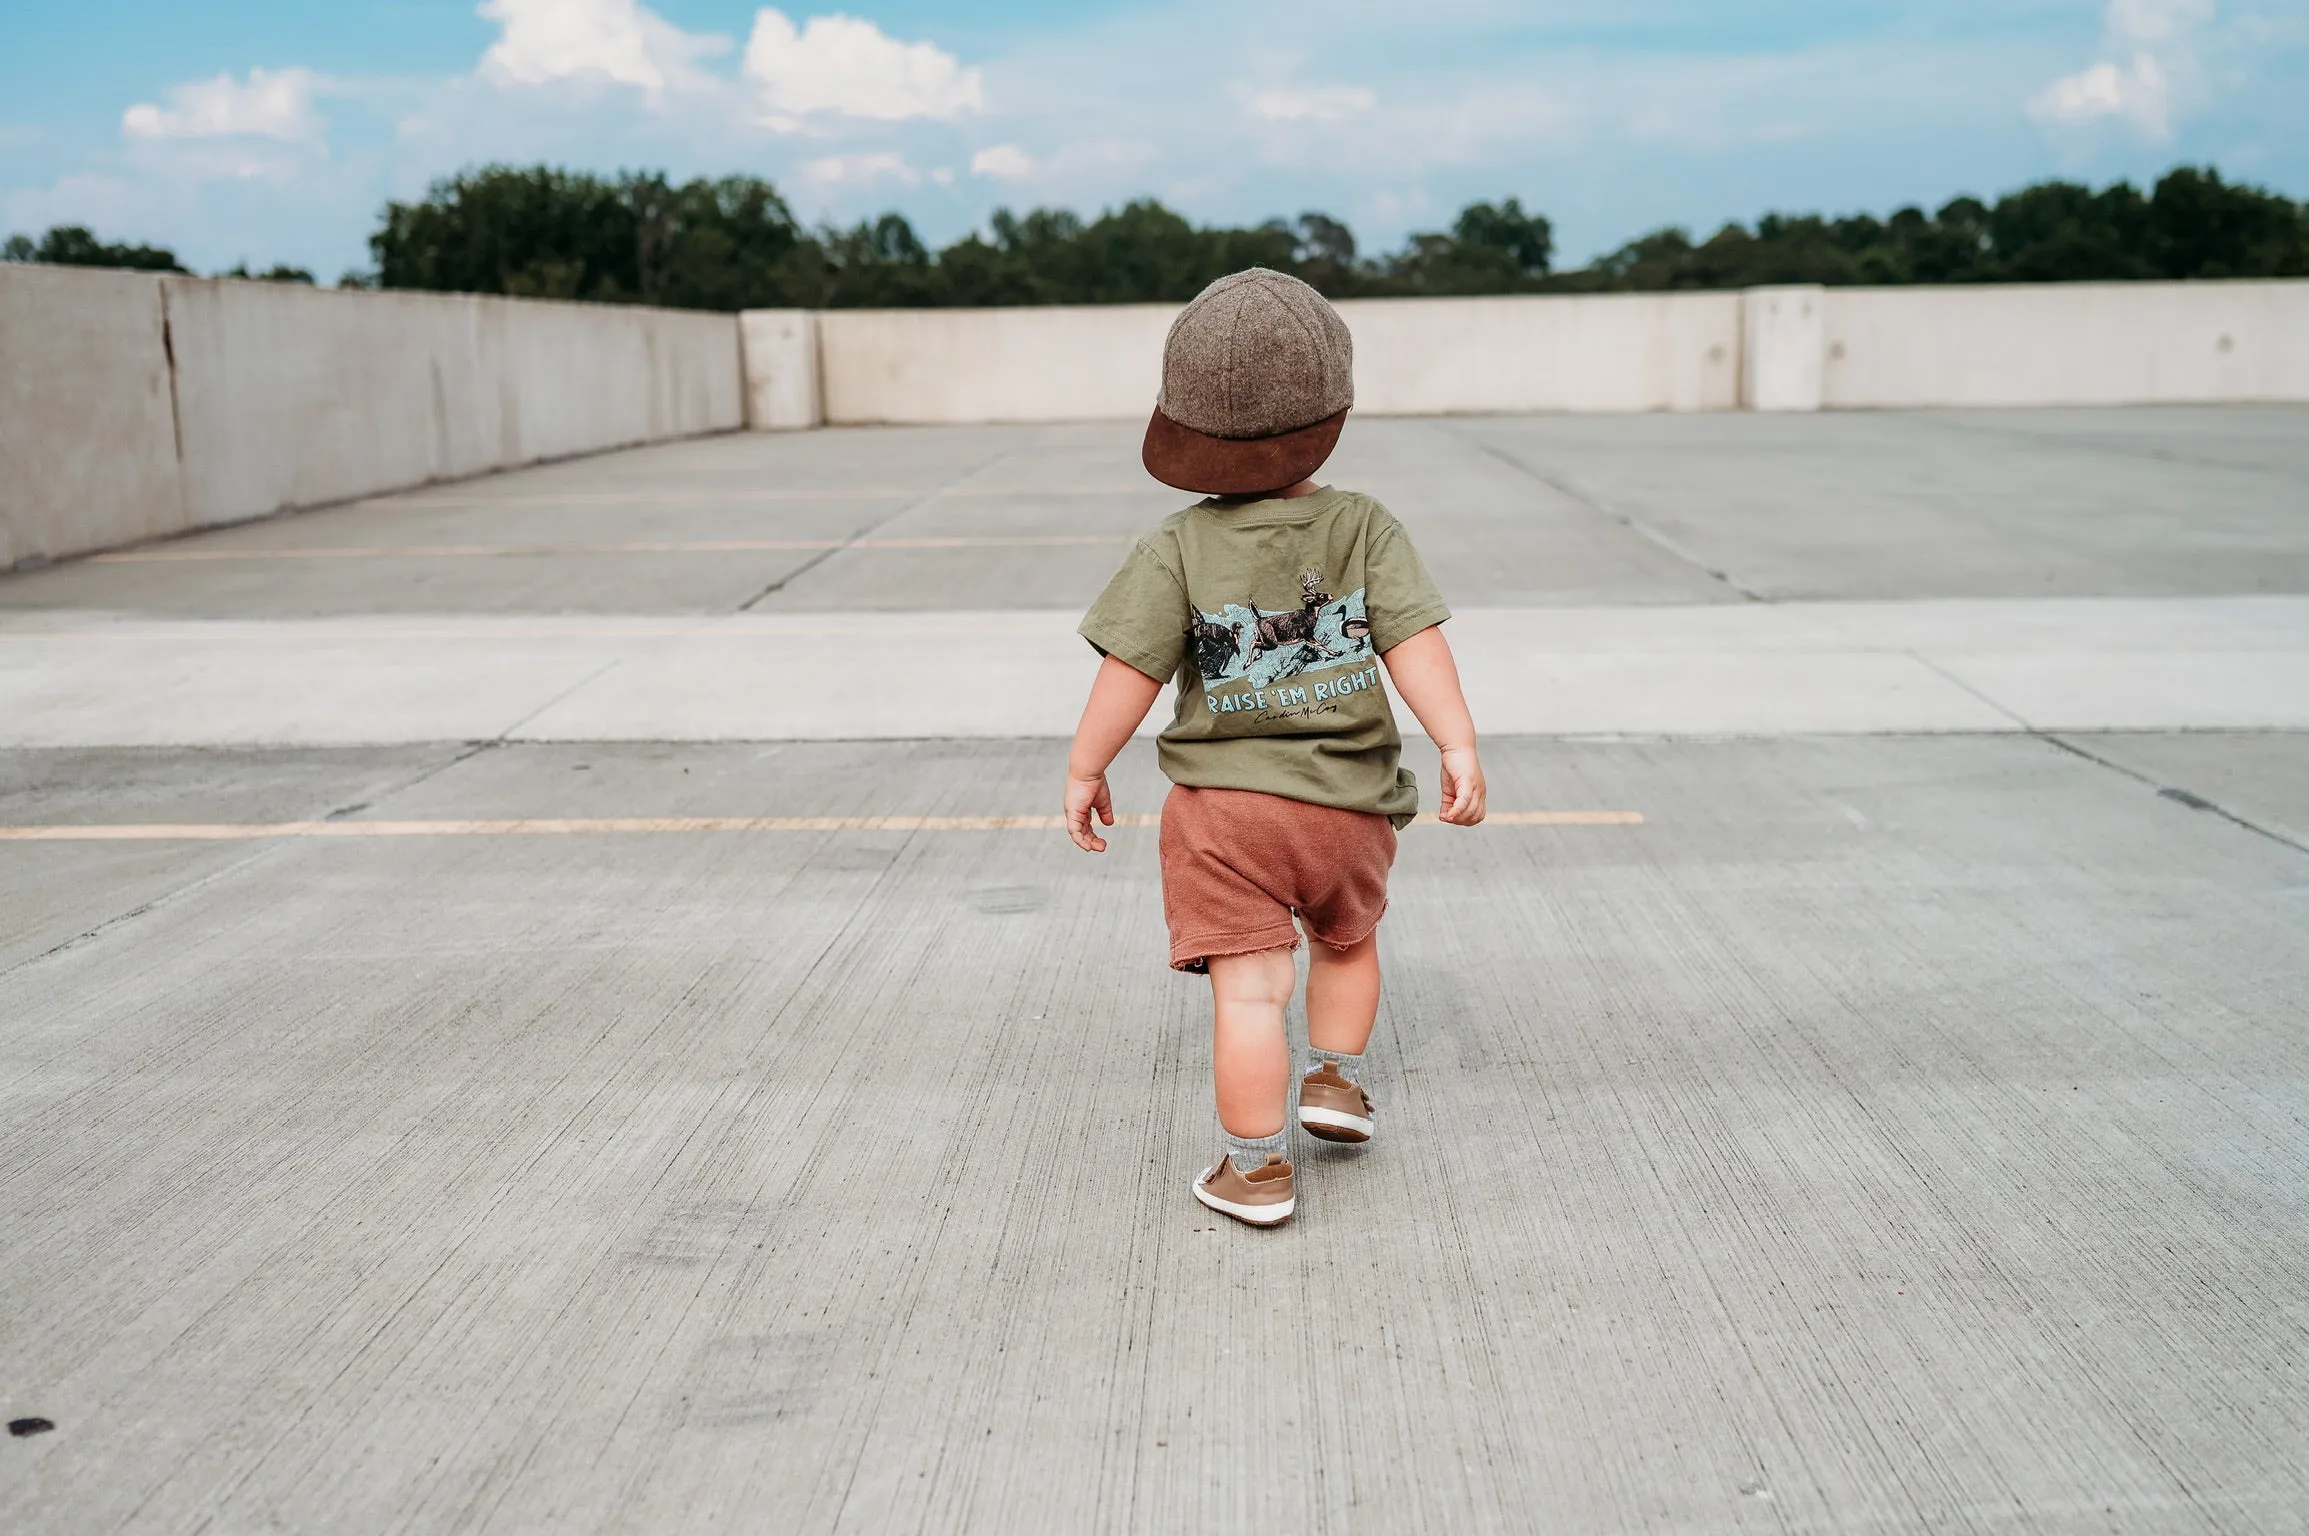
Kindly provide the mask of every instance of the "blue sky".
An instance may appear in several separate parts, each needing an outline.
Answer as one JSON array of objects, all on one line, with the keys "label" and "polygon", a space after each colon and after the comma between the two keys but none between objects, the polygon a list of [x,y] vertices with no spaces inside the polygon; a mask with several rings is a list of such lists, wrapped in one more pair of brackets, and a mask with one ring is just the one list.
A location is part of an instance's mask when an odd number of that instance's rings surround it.
[{"label": "blue sky", "polygon": [[1665,223],[1705,230],[1768,210],[1883,210],[2055,176],[2143,181],[2184,160],[2309,197],[2309,0],[1631,0],[1611,5],[1532,0],[1192,0],[1158,5],[1082,0],[859,0],[839,10],[691,0],[220,0],[197,6],[140,0],[0,1],[0,231],[87,222],[108,238],[163,242],[198,269],[289,260],[328,276],[363,263],[378,207],[462,166],[494,160],[768,175],[806,219],[847,220],[897,207],[934,241],[979,225],[995,206],[1097,208],[1153,194],[1201,221],[1248,221],[1320,208],[1350,222],[1367,251],[1444,224],[1465,201],[1514,195],[1555,219],[1561,256],[1573,263]]}]

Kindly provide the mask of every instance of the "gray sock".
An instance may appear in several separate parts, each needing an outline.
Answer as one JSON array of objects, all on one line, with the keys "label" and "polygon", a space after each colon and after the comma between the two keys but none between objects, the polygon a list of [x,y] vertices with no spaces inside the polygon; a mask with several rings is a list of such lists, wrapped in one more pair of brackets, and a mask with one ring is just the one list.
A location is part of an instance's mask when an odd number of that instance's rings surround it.
[{"label": "gray sock", "polygon": [[1244,1137],[1225,1130],[1222,1125],[1222,1134],[1227,1155],[1239,1172],[1247,1173],[1264,1165],[1271,1154],[1288,1159],[1287,1128],[1265,1137]]},{"label": "gray sock", "polygon": [[1363,1084],[1363,1065],[1366,1057],[1363,1053],[1349,1054],[1310,1045],[1307,1050],[1302,1078],[1318,1071],[1327,1063],[1335,1066],[1339,1074],[1348,1081],[1359,1086]]}]

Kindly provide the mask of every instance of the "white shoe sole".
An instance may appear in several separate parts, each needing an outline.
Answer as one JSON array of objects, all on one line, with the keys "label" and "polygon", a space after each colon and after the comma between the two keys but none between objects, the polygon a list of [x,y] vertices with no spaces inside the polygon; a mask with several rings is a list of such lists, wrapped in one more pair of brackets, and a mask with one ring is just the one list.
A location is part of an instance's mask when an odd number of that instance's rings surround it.
[{"label": "white shoe sole", "polygon": [[1295,1198],[1272,1204],[1248,1205],[1230,1201],[1214,1195],[1208,1191],[1203,1179],[1198,1179],[1192,1188],[1195,1198],[1208,1208],[1252,1226],[1273,1226],[1289,1219],[1295,1208]]},{"label": "white shoe sole", "polygon": [[1325,1130],[1348,1133],[1352,1139],[1366,1141],[1371,1138],[1376,1125],[1372,1119],[1322,1107],[1301,1105],[1297,1112],[1300,1125],[1319,1134]]}]

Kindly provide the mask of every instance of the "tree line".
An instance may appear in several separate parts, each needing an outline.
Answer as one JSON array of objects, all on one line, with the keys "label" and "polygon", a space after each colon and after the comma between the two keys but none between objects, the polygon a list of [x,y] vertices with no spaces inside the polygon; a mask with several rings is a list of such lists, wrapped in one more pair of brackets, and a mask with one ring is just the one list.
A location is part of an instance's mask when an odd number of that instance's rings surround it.
[{"label": "tree line", "polygon": [[[1896,284],[2309,276],[2309,205],[2193,167],[2174,168],[2145,193],[2122,180],[2101,189],[2047,180],[1988,201],[1961,195],[1932,212],[1906,206],[1885,217],[1767,214],[1751,226],[1731,222],[1702,241],[1673,226],[1640,237],[1580,269],[1555,270],[1551,223],[1515,198],[1467,205],[1447,230],[1413,234],[1397,251],[1363,254],[1348,224],[1317,211],[1246,227],[1200,227],[1150,198],[1086,219],[1064,209],[996,210],[986,227],[933,251],[895,211],[848,227],[806,227],[769,181],[744,175],[676,183],[658,172],[604,176],[550,167],[486,166],[440,180],[420,200],[388,202],[370,242],[374,269],[344,277],[346,285],[652,304],[699,309],[978,306],[1185,300],[1213,278],[1255,264],[1296,273],[1331,297],[1617,292],[1737,288],[1771,283]],[[166,249],[104,244],[83,227],[58,227],[37,242],[19,234],[0,250],[6,259],[183,271]],[[311,273],[286,267],[222,274],[311,282]]]},{"label": "tree line", "polygon": [[[84,225],[52,226],[39,241],[18,233],[0,244],[0,261],[181,273],[189,272],[170,249],[138,244],[105,243]],[[313,284],[315,277],[308,269],[281,264],[264,271],[251,271],[245,262],[219,272],[215,276]]]}]

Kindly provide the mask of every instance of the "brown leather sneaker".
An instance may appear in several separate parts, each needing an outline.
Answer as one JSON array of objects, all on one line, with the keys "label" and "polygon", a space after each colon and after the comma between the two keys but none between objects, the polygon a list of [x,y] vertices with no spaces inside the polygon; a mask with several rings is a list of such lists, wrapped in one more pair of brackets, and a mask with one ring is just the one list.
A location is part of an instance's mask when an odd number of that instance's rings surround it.
[{"label": "brown leather sneaker", "polygon": [[1308,1134],[1323,1140],[1342,1143],[1362,1143],[1370,1141],[1374,1128],[1374,1105],[1363,1089],[1343,1076],[1335,1063],[1326,1061],[1319,1069],[1302,1080],[1297,1119]]},{"label": "brown leather sneaker", "polygon": [[1230,1159],[1223,1154],[1218,1163],[1194,1183],[1194,1197],[1207,1207],[1252,1226],[1274,1226],[1288,1220],[1295,1210],[1294,1171],[1291,1163],[1272,1153],[1263,1166],[1246,1173],[1237,1170]]}]

